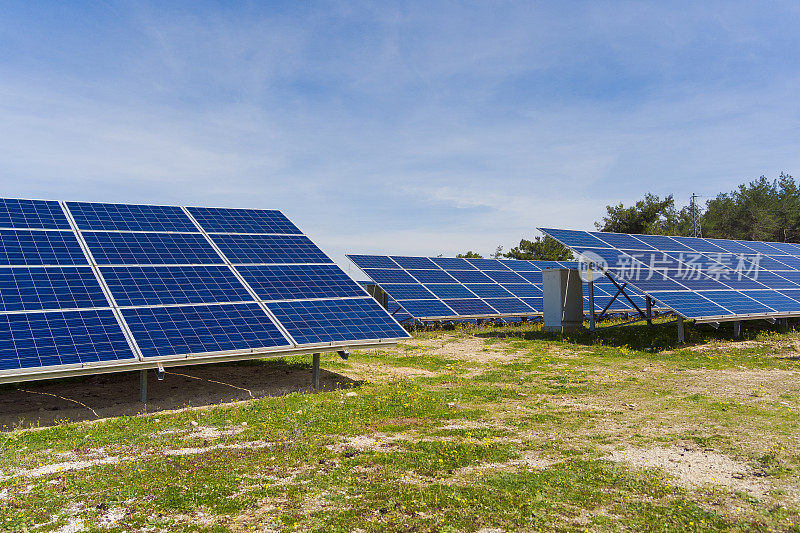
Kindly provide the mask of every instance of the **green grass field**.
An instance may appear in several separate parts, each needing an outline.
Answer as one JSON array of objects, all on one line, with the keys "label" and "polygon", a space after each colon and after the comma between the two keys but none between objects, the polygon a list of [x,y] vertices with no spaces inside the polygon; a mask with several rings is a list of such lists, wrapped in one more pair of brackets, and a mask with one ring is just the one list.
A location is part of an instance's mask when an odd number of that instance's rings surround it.
[{"label": "green grass field", "polygon": [[[160,413],[6,431],[0,435],[0,531],[664,531],[800,531],[800,335],[746,327],[742,342],[732,342],[730,329],[687,326],[687,346],[676,345],[674,325],[628,326],[597,333],[566,336],[542,333],[537,325],[514,326],[415,331],[414,338],[389,351],[356,352],[346,362],[331,354],[323,355],[323,368],[340,376],[346,386]],[[267,373],[284,362],[265,361],[242,366]],[[288,367],[310,372],[309,358],[292,358]]]}]

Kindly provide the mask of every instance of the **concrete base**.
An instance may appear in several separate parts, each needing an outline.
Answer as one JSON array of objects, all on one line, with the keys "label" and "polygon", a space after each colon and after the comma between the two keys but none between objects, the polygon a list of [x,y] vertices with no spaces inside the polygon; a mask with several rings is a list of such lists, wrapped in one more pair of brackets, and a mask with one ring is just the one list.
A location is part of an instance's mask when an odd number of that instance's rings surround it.
[{"label": "concrete base", "polygon": [[565,333],[582,331],[584,329],[582,324],[563,324],[559,326],[553,326],[543,325],[542,331],[553,332]]}]

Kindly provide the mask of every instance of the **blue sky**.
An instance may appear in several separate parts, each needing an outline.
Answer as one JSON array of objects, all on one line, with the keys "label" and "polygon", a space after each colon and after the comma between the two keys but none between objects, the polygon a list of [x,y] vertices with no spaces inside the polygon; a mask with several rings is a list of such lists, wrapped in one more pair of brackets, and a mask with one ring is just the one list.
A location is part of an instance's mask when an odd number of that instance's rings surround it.
[{"label": "blue sky", "polygon": [[0,182],[3,196],[84,200],[277,208],[283,210],[344,266],[344,253],[452,254],[470,249],[486,253],[536,235],[535,226],[590,228],[609,203],[632,202],[647,192],[674,195],[683,204],[691,193],[711,195],[763,174],[800,173],[800,5],[796,2],[217,2],[24,2],[0,3]]}]

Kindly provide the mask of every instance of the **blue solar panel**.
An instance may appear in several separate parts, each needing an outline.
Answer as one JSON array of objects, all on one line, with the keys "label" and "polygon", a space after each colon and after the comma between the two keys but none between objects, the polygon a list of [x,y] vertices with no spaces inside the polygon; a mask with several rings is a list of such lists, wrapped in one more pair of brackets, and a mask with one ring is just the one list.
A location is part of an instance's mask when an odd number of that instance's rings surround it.
[{"label": "blue solar panel", "polygon": [[188,207],[187,209],[207,233],[252,233],[275,234],[301,234],[302,232],[284,215],[280,211],[272,210],[229,208]]},{"label": "blue solar panel", "polygon": [[543,312],[543,298],[521,298],[522,301],[537,312]]},{"label": "blue solar panel", "polygon": [[481,270],[487,271],[490,270],[498,270],[503,271],[509,269],[498,260],[492,259],[474,258],[470,258],[466,260],[474,266]]},{"label": "blue solar panel", "polygon": [[532,263],[526,260],[500,260],[501,263],[510,269],[516,271],[541,271],[541,269]]},{"label": "blue solar panel", "polygon": [[[781,263],[783,267],[777,267],[773,270],[800,270],[800,258],[794,256],[788,255],[775,255],[773,256],[769,256],[771,259]],[[763,266],[760,261],[759,262],[759,266]]]},{"label": "blue solar panel", "polygon": [[781,290],[776,292],[778,292],[799,302],[800,302],[800,289],[794,289],[792,290]]},{"label": "blue solar panel", "polygon": [[385,284],[380,287],[394,299],[399,301],[412,299],[433,299],[436,297],[423,286],[418,284]]},{"label": "blue solar panel", "polygon": [[447,273],[457,280],[462,283],[494,283],[494,281],[484,273],[477,270],[465,270],[461,271],[451,270]]},{"label": "blue solar panel", "polygon": [[486,275],[493,279],[495,282],[502,283],[524,283],[527,281],[520,275],[511,271],[486,271]]},{"label": "blue solar panel", "polygon": [[179,206],[163,206],[101,203],[73,202],[67,202],[67,206],[78,228],[84,230],[158,231],[196,232],[197,228]]},{"label": "blue solar panel", "polygon": [[689,252],[694,251],[693,249],[668,236],[656,235],[635,235],[635,238],[658,250],[666,252]]},{"label": "blue solar panel", "polygon": [[[688,274],[675,270],[664,270],[662,274],[653,275],[653,279],[666,277],[676,281],[685,287],[694,290],[723,290],[728,288],[719,281],[699,272]],[[641,287],[641,284],[634,279],[631,280]]]},{"label": "blue solar panel", "polygon": [[615,233],[597,232],[592,232],[591,234],[614,248],[641,250],[652,250],[653,248],[648,244],[633,235]]},{"label": "blue solar panel", "polygon": [[356,299],[275,302],[267,304],[269,308],[297,342],[301,344],[308,344],[328,342],[338,342],[375,339],[404,338],[410,337],[406,331],[396,323],[374,299],[367,297]]},{"label": "blue solar panel", "polygon": [[447,317],[456,315],[456,313],[439,300],[422,299],[418,300],[404,300],[399,303],[408,313],[417,318],[436,317]]},{"label": "blue solar panel", "polygon": [[730,253],[751,255],[757,253],[754,249],[748,246],[746,242],[742,241],[727,240],[711,239],[707,239],[709,242],[723,250]]},{"label": "blue solar panel", "polygon": [[723,252],[725,251],[706,239],[694,237],[673,236],[671,238],[685,245],[693,250],[700,252]]},{"label": "blue solar panel", "polygon": [[445,272],[440,270],[408,270],[408,273],[421,283],[425,284],[430,283],[453,283],[457,281]]},{"label": "blue solar panel", "polygon": [[346,255],[357,266],[362,269],[366,268],[395,269],[400,268],[397,264],[387,256],[352,255]]},{"label": "blue solar panel", "polygon": [[504,284],[503,287],[514,295],[518,297],[541,297],[543,293],[542,289],[534,285],[528,284]]},{"label": "blue solar panel", "polygon": [[765,242],[753,241],[739,241],[739,243],[745,245],[750,248],[754,250],[758,253],[765,254],[779,254],[780,250],[769,243]]},{"label": "blue solar panel", "polygon": [[463,258],[454,258],[437,257],[430,259],[441,268],[445,270],[474,270],[477,268]]},{"label": "blue solar panel", "polygon": [[772,290],[752,290],[748,291],[742,291],[742,294],[754,299],[760,303],[768,306],[778,312],[800,312],[800,302],[793,299],[788,296]]},{"label": "blue solar panel", "polygon": [[535,266],[540,270],[550,269],[555,268],[560,268],[559,262],[552,261],[534,260],[526,261]]},{"label": "blue solar panel", "polygon": [[272,264],[277,263],[333,263],[330,259],[306,236],[259,235],[213,234],[212,239],[232,263]]},{"label": "blue solar panel", "polygon": [[60,231],[14,230],[0,230],[0,265],[7,265],[87,265],[88,261],[83,252],[73,232]]},{"label": "blue solar panel", "polygon": [[278,300],[312,298],[357,297],[364,296],[364,291],[336,265],[318,264],[320,265],[273,265],[241,266],[236,268],[244,278],[262,300]]},{"label": "blue solar panel", "polygon": [[221,258],[201,234],[159,233],[84,232],[83,236],[97,264],[105,265],[118,264],[215,264],[224,263]]},{"label": "blue solar panel", "polygon": [[725,309],[703,297],[697,293],[688,291],[680,292],[661,292],[653,294],[653,298],[657,301],[687,318],[697,318],[705,316],[720,316],[730,314],[730,311]]},{"label": "blue solar panel", "polygon": [[409,284],[414,284],[419,283],[413,277],[403,270],[379,269],[368,269],[366,268],[362,270],[376,283],[381,285],[394,283]]},{"label": "blue solar panel", "polygon": [[545,228],[540,228],[540,230],[546,233],[566,246],[572,248],[581,248],[585,247],[592,248],[609,248],[610,246],[596,237],[585,231],[566,230]]},{"label": "blue solar panel", "polygon": [[[767,287],[773,289],[794,289],[799,287],[798,285],[787,279],[781,273],[777,273],[765,271],[758,271],[746,276]],[[727,279],[724,283],[728,284]]]},{"label": "blue solar panel", "polygon": [[466,287],[477,296],[481,298],[499,298],[510,297],[513,295],[498,284],[490,283],[492,284],[467,284]]},{"label": "blue solar panel", "polygon": [[390,256],[393,261],[397,263],[401,267],[409,270],[414,269],[438,269],[438,267],[431,259],[424,257]]},{"label": "blue solar panel", "polygon": [[110,305],[106,298],[100,285],[90,267],[42,267],[24,268],[0,268],[0,311],[11,311],[105,307]]},{"label": "blue solar panel", "polygon": [[0,199],[0,228],[16,228],[21,229],[28,228],[51,229],[70,229],[69,223],[59,203],[55,201],[29,200],[18,199]]},{"label": "blue solar panel", "polygon": [[80,311],[58,311],[11,314],[0,314],[0,370],[20,369],[121,360],[136,360],[120,327],[111,310],[82,310]]},{"label": "blue solar panel", "polygon": [[741,292],[735,291],[698,291],[698,294],[705,297],[730,311],[735,314],[761,314],[774,312],[775,310],[750,298]]},{"label": "blue solar panel", "polygon": [[169,305],[174,304],[252,301],[253,299],[245,288],[227,266],[129,266],[125,267],[101,267],[101,272],[118,306]]},{"label": "blue solar panel", "polygon": [[122,313],[144,357],[164,357],[188,354],[200,354],[227,351],[245,351],[253,349],[290,345],[260,306],[255,303],[243,304],[199,305],[167,307],[125,308]]},{"label": "blue solar panel", "polygon": [[781,242],[768,242],[769,246],[778,250],[782,254],[786,254],[796,256],[800,256],[800,247],[797,243]]},{"label": "blue solar panel", "polygon": [[631,283],[641,290],[646,292],[659,291],[670,291],[683,290],[686,288],[677,282],[670,279],[663,279],[663,276],[655,275],[651,278],[647,280],[647,272],[633,274],[635,273],[624,271],[619,273],[615,270],[610,270],[614,276],[618,281]]},{"label": "blue solar panel", "polygon": [[585,248],[581,247],[576,249],[583,261],[595,263],[598,267],[603,262],[605,266],[614,267],[622,265],[630,265],[633,259],[617,250],[613,249],[593,248]]},{"label": "blue solar panel", "polygon": [[475,295],[464,286],[459,284],[426,284],[425,287],[430,291],[434,293],[436,297],[441,299],[452,298],[475,298]]},{"label": "blue solar panel", "polygon": [[800,271],[783,271],[778,274],[784,278],[795,283],[795,284],[800,285]]},{"label": "blue solar panel", "polygon": [[443,301],[459,315],[487,315],[498,314],[495,310],[483,301],[479,299],[447,299]]},{"label": "blue solar panel", "polygon": [[516,298],[495,298],[493,299],[489,299],[483,300],[487,303],[499,313],[503,314],[508,313],[508,314],[515,313],[531,313],[535,311],[521,300]]},{"label": "blue solar panel", "polygon": [[518,274],[526,280],[526,282],[538,285],[541,285],[543,282],[543,274],[540,270],[540,272],[518,272]]}]

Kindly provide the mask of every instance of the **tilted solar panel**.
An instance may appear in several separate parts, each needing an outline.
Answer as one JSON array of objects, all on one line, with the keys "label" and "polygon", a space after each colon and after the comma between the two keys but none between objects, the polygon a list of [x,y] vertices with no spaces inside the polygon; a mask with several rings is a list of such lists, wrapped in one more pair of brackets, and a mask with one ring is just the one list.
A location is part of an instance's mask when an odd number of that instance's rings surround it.
[{"label": "tilted solar panel", "polygon": [[282,212],[275,210],[271,210],[219,208],[187,207],[188,211],[208,233],[252,233],[275,234],[303,234]]},{"label": "tilted solar panel", "polygon": [[[329,350],[393,342],[409,334],[279,211],[225,209],[0,199],[0,382],[151,367],[155,365],[207,360]],[[286,320],[285,325],[275,316],[279,311]]]},{"label": "tilted solar panel", "polygon": [[[794,243],[779,243],[701,238],[697,237],[634,235],[554,229],[540,229],[618,279],[643,292],[684,317],[706,322],[743,318],[800,315],[800,247]],[[655,249],[643,251],[637,241]]]},{"label": "tilted solar panel", "polygon": [[[357,266],[413,317],[421,319],[466,318],[475,318],[512,315],[521,316],[542,314],[542,270],[550,268],[577,268],[579,263],[571,262],[477,259],[430,257],[347,255]],[[611,305],[609,312],[629,312],[634,307],[620,296]],[[610,295],[601,289],[601,285],[596,285],[598,295],[607,296],[597,310],[602,310],[617,292],[615,287]],[[626,293],[644,298],[636,290],[626,289]],[[609,280],[608,287],[614,287]]]}]

